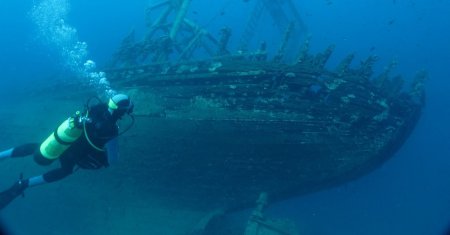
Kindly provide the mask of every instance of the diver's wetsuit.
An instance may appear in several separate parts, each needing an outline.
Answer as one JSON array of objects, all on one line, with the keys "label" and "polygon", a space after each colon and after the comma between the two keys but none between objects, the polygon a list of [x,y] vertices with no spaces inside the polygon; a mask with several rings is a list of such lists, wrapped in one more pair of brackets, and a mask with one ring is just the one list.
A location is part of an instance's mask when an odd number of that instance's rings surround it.
[{"label": "diver's wetsuit", "polygon": [[[98,169],[109,165],[106,151],[101,151],[94,148],[88,141],[85,135],[87,133],[90,141],[97,147],[103,149],[106,143],[118,136],[117,118],[111,115],[106,104],[101,104],[93,106],[89,110],[89,114],[90,122],[86,122],[86,133],[84,133],[59,157],[60,163],[60,168],[54,169],[42,175],[45,182],[53,182],[61,179],[71,174],[76,166],[85,169]],[[39,153],[39,144],[35,143],[25,144],[13,149],[11,157],[21,157]]]},{"label": "diver's wetsuit", "polygon": [[[21,194],[22,196],[26,188],[57,181],[71,174],[76,167],[87,169],[98,169],[107,166],[116,160],[118,155],[117,146],[118,127],[116,123],[122,116],[126,114],[131,116],[133,123],[135,119],[130,114],[133,112],[134,106],[127,95],[121,94],[117,94],[110,98],[108,104],[100,104],[90,107],[87,114],[81,116],[77,116],[64,122],[64,125],[72,125],[80,130],[72,130],[79,135],[81,129],[81,135],[59,156],[60,167],[43,174],[24,179],[20,176],[18,180],[7,190],[0,192],[0,211]],[[22,157],[30,155],[34,155],[34,159],[38,164],[47,165],[55,161],[43,155],[49,148],[56,154],[60,150],[58,145],[52,146],[46,144],[44,153],[40,152],[40,144],[32,143],[1,151],[0,152],[0,160],[13,157]],[[52,135],[59,143],[69,143],[64,140],[57,134]],[[63,126],[64,132],[68,126]],[[59,131],[60,127],[58,127],[57,132]],[[56,147],[54,150],[50,148]]]}]

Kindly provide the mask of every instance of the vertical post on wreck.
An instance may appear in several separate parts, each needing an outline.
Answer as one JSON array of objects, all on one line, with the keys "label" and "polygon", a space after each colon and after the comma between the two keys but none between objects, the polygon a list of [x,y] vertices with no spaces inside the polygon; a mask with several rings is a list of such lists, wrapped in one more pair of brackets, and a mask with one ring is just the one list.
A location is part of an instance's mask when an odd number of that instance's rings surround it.
[{"label": "vertical post on wreck", "polygon": [[227,46],[231,36],[231,29],[227,27],[221,29],[221,36],[219,40],[217,55],[220,56],[224,55],[229,54],[228,49],[227,51]]},{"label": "vertical post on wreck", "polygon": [[276,62],[280,62],[282,59],[286,50],[289,39],[291,35],[292,31],[294,27],[294,23],[292,21],[288,26],[283,37],[283,40],[280,46],[276,56],[274,57],[274,61]]},{"label": "vertical post on wreck", "polygon": [[258,221],[264,220],[263,219],[264,215],[263,217],[265,207],[267,206],[268,200],[268,196],[266,192],[264,192],[260,194],[258,199],[256,203],[256,207],[253,211],[251,217],[245,230],[245,235],[256,235],[260,234],[259,229],[260,225]]},{"label": "vertical post on wreck", "polygon": [[180,7],[177,15],[173,25],[170,31],[169,38],[170,36],[170,39],[174,40],[175,37],[178,32],[179,29],[187,12],[189,6],[192,0],[183,0]]},{"label": "vertical post on wreck", "polygon": [[301,48],[296,61],[296,64],[300,64],[306,61],[304,60],[307,60],[310,46],[310,35],[308,35],[308,36],[303,44],[303,46]]}]

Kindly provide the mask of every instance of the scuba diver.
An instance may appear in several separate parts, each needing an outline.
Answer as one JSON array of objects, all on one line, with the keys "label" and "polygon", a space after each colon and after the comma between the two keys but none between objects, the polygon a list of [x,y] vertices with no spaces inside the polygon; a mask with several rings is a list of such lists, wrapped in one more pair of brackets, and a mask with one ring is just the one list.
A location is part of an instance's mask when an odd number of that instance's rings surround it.
[{"label": "scuba diver", "polygon": [[[41,144],[35,143],[30,143],[22,145],[0,152],[0,159],[22,157],[33,155],[36,162],[40,165],[49,165],[57,159],[60,161],[60,167],[49,171],[43,174],[25,179],[21,175],[18,180],[8,189],[0,193],[0,211],[19,195],[23,195],[26,188],[53,182],[63,179],[79,168],[86,169],[99,169],[108,165],[118,159],[118,142],[117,137],[130,129],[134,122],[134,118],[132,114],[134,106],[127,95],[122,94],[118,94],[110,98],[108,103],[103,103],[97,98],[99,103],[89,107],[91,99],[86,103],[86,109],[83,113],[79,112],[66,120]],[[125,114],[130,116],[132,121],[129,127],[120,133],[117,123]]]}]

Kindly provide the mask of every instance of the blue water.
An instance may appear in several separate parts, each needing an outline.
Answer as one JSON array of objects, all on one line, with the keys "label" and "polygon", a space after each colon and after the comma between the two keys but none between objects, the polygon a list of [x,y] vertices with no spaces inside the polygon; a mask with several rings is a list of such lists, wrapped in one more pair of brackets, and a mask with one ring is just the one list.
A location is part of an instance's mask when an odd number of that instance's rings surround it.
[{"label": "blue water", "polygon": [[[276,204],[269,211],[271,216],[293,219],[306,234],[418,234],[441,234],[450,222],[450,127],[450,98],[448,94],[450,87],[450,0],[325,0],[307,1],[297,0],[297,5],[312,37],[311,44],[313,53],[322,50],[330,44],[336,44],[336,50],[329,64],[335,63],[348,53],[355,52],[357,61],[373,53],[380,57],[377,67],[379,71],[394,58],[399,64],[395,72],[403,75],[409,81],[417,70],[426,69],[430,75],[426,84],[427,104],[420,122],[406,143],[395,156],[381,167],[365,177],[338,187]],[[45,80],[50,76],[63,72],[75,76],[86,71],[68,68],[61,47],[42,37],[30,12],[43,1],[32,0],[3,0],[0,4],[0,38],[1,92],[24,88],[28,82]],[[77,30],[75,41],[87,43],[82,65],[88,58],[98,65],[94,72],[100,72],[102,64],[106,63],[125,35],[133,28],[138,31],[144,29],[144,9],[149,1],[137,0],[94,1],[79,0],[67,2],[70,8],[65,16],[65,24]],[[195,0],[188,15],[216,35],[225,22],[232,28],[240,28],[246,21],[243,11],[250,10],[253,2],[236,1],[230,5],[227,0],[208,1],[204,0]],[[272,26],[258,35],[260,40],[273,34]],[[236,29],[234,35],[239,35],[240,30]],[[236,45],[238,40],[230,42]],[[234,21],[229,21],[231,15]]]}]

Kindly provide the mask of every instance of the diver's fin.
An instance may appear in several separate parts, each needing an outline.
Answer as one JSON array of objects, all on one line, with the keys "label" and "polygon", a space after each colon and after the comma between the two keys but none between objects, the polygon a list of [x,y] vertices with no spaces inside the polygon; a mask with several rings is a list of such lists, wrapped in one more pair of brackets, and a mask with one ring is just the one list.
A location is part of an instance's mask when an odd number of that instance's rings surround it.
[{"label": "diver's fin", "polygon": [[28,181],[26,180],[22,180],[22,178],[21,178],[13,184],[9,189],[0,193],[0,210],[1,210],[11,203],[14,199],[20,195],[24,196],[24,191],[28,186]]}]

